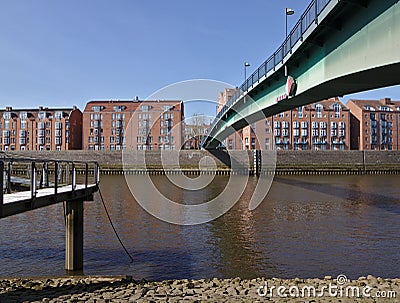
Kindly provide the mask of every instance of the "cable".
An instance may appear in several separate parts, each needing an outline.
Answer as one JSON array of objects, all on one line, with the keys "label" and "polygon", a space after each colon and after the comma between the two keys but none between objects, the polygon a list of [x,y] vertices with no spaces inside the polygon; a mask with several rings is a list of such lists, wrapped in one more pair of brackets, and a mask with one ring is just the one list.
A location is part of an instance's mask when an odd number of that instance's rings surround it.
[{"label": "cable", "polygon": [[119,242],[127,255],[131,261],[132,264],[134,260],[133,258],[128,251],[120,238],[118,234],[112,221],[106,206],[101,192],[100,187],[98,188],[99,192],[102,203],[106,213],[111,226]]}]

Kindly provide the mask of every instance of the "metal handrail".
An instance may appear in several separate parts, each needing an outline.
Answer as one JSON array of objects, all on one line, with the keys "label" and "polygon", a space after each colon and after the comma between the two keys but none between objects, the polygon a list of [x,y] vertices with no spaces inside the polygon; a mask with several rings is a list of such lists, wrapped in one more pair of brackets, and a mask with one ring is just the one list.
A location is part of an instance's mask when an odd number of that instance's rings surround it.
[{"label": "metal handrail", "polygon": [[[77,165],[84,173],[84,180],[78,184],[85,184],[85,189],[87,189],[89,185],[89,174],[93,175],[93,182],[97,187],[99,184],[100,168],[97,161],[91,161],[43,159],[4,157],[0,159],[0,184],[1,188],[0,193],[0,216],[1,214],[5,193],[11,193],[11,191],[13,164],[27,164],[19,169],[30,176],[28,180],[20,184],[29,184],[32,201],[36,196],[38,187],[41,188],[50,188],[54,187],[54,195],[57,195],[58,188],[62,185],[71,185],[71,191],[75,190],[78,183],[77,174]],[[53,177],[53,183],[49,182],[51,174]],[[40,173],[41,178],[39,182],[38,178],[38,173]],[[26,180],[24,178],[19,177],[19,181]],[[65,175],[66,184],[63,181]],[[49,166],[53,166],[52,170]]]},{"label": "metal handrail", "polygon": [[303,36],[313,23],[318,24],[318,18],[331,1],[339,1],[337,0],[312,0],[298,21],[278,49],[266,60],[260,65],[257,70],[240,85],[233,96],[229,98],[226,104],[225,104],[212,123],[208,131],[201,144],[203,146],[210,134],[212,130],[223,116],[228,112],[237,101],[241,99],[241,96],[245,93],[257,82],[271,71],[275,69],[278,65],[283,63],[284,58],[290,53],[291,53],[293,48],[299,40],[303,41]]}]

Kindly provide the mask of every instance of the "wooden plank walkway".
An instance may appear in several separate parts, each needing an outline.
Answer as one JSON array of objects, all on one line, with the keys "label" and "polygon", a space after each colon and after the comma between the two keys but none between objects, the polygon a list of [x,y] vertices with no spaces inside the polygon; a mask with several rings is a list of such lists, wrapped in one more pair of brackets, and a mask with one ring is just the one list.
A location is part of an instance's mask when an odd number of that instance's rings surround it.
[{"label": "wooden plank walkway", "polygon": [[34,199],[30,190],[12,193],[3,195],[3,203],[1,211],[0,218],[9,216],[35,209],[46,206],[65,201],[72,201],[76,200],[85,201],[92,201],[94,192],[96,192],[98,188],[96,184],[88,184],[87,186],[83,185],[76,185],[75,189],[72,189],[72,185],[62,186],[58,187],[56,195],[54,187],[42,189],[37,189]]}]

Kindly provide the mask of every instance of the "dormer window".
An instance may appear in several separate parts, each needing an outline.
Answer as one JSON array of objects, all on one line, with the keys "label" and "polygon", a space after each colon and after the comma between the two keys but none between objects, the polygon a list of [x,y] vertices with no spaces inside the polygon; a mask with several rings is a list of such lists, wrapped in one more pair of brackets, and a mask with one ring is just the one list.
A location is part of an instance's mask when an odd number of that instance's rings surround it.
[{"label": "dormer window", "polygon": [[337,103],[335,103],[334,105],[333,103],[333,107],[335,114],[335,118],[339,118],[340,117],[341,105]]},{"label": "dormer window", "polygon": [[115,112],[120,112],[126,109],[126,106],[114,106],[113,108]]},{"label": "dormer window", "polygon": [[379,110],[384,111],[393,111],[387,106],[381,106],[380,105]]},{"label": "dormer window", "polygon": [[56,120],[61,120],[63,116],[63,112],[61,111],[57,111],[56,110],[55,115]]},{"label": "dormer window", "polygon": [[322,116],[323,105],[318,103],[319,104],[315,104],[316,113],[316,117],[319,118],[323,117]]},{"label": "dormer window", "polygon": [[27,118],[27,112],[21,112],[20,111],[19,116],[21,120],[26,120]]},{"label": "dormer window", "polygon": [[39,110],[38,115],[39,120],[44,120],[46,116],[46,112],[44,111],[40,111]]},{"label": "dormer window", "polygon": [[4,112],[3,115],[4,120],[7,120],[11,119],[11,112]]},{"label": "dormer window", "polygon": [[105,107],[103,106],[92,106],[92,110],[95,112],[99,112],[103,110],[104,110]]}]

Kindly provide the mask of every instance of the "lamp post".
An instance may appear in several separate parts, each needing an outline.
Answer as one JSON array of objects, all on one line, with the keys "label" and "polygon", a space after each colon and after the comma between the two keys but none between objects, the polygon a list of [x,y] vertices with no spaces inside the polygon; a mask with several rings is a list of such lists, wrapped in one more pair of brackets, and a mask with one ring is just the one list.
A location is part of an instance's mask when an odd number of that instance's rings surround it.
[{"label": "lamp post", "polygon": [[[289,8],[285,8],[285,43],[286,47],[285,54],[288,46],[287,44],[288,40],[288,26],[287,22],[288,16],[290,16],[294,14],[295,13],[293,9]],[[288,74],[287,67],[285,63],[285,78]]]},{"label": "lamp post", "polygon": [[288,16],[293,15],[295,13],[293,9],[289,8],[286,8],[285,11],[285,26],[286,24],[285,29],[285,39],[286,39],[288,35],[287,31],[288,33],[287,17]]},{"label": "lamp post", "polygon": [[244,79],[246,83],[247,77],[247,67],[250,67],[250,63],[246,62],[244,64]]}]

